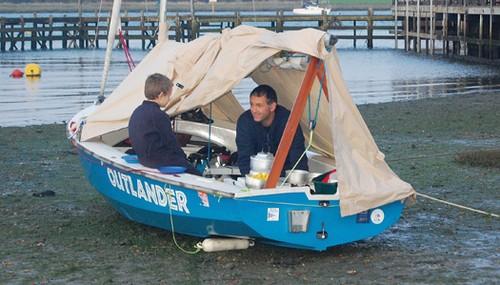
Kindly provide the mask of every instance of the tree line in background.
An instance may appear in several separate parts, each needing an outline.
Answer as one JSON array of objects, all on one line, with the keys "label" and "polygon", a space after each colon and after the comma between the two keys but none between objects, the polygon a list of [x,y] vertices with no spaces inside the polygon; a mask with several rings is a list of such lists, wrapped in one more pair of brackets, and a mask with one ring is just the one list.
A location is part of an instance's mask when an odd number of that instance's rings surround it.
[{"label": "tree line in background", "polygon": [[[340,5],[353,4],[362,4],[366,5],[375,4],[391,4],[393,0],[318,0],[320,4]],[[72,4],[77,4],[79,0],[2,0],[2,3],[53,3]],[[253,0],[256,2],[282,2],[291,3],[295,2],[299,5],[305,2],[314,2],[316,1],[298,0]],[[158,3],[160,0],[121,0],[125,3],[142,3],[146,2],[151,3]],[[220,3],[229,2],[252,2],[252,0],[216,0]],[[80,0],[80,3],[85,4],[95,4],[100,2],[100,0]],[[185,2],[189,3],[189,0],[168,0],[168,2]],[[102,0],[103,3],[112,3],[114,0]],[[196,2],[208,2],[208,0],[193,0]]]},{"label": "tree line in background", "polygon": [[[4,3],[8,2],[13,3],[54,3],[77,4],[79,0],[3,0]],[[254,0],[256,2],[286,2],[288,3],[293,2],[302,3],[302,0],[285,0],[287,1],[279,0]],[[146,2],[151,3],[158,3],[160,0],[153,1],[155,0],[122,0],[123,3],[131,2],[136,3],[142,3]],[[217,0],[217,2],[251,2],[252,0]],[[80,0],[80,2],[85,4],[94,3],[100,3],[100,0]],[[189,2],[189,0],[168,0],[168,2]],[[103,3],[112,3],[114,0],[102,0]],[[195,2],[208,2],[208,0],[195,0]],[[324,1],[327,2],[329,1]]]}]

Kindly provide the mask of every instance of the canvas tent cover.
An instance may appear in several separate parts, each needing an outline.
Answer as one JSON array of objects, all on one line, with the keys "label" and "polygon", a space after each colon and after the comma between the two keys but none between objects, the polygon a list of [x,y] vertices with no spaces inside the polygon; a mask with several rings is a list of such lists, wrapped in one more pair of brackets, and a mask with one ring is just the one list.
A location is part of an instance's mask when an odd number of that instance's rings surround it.
[{"label": "canvas tent cover", "polygon": [[[320,92],[320,82],[316,79],[311,91],[311,102],[316,102],[317,96],[323,96],[320,106],[317,126],[314,133],[313,148],[318,151],[335,159],[337,169],[341,212],[343,216],[351,215],[395,201],[414,196],[415,192],[411,185],[403,181],[390,169],[350,96],[342,76],[336,52],[334,48],[330,53],[325,47],[324,40],[325,32],[313,29],[277,33],[244,25],[231,30],[224,30],[222,34],[205,36],[188,43],[180,43],[169,41],[158,44],[95,111],[90,114],[82,131],[81,139],[85,141],[97,138],[101,135],[126,128],[132,111],[144,100],[144,82],[151,73],[161,73],[172,79],[175,85],[171,103],[167,109],[168,114],[173,115],[212,103],[214,120],[224,120],[234,123],[243,110],[230,90],[248,75],[258,84],[269,84],[277,91],[279,104],[291,109],[305,73],[306,62],[297,62],[306,58],[284,58],[280,56],[283,50],[292,54],[318,57],[324,63],[329,101]],[[301,123],[307,138],[308,113],[304,112]]]}]

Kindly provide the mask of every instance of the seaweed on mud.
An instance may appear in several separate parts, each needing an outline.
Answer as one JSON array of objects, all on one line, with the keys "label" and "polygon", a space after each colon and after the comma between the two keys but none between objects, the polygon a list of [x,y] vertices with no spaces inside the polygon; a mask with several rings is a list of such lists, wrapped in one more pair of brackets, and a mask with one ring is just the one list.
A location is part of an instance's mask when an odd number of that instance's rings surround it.
[{"label": "seaweed on mud", "polygon": [[455,161],[461,164],[464,164],[472,166],[500,168],[500,149],[494,149],[492,150],[480,150],[466,151],[459,153],[455,156]]}]

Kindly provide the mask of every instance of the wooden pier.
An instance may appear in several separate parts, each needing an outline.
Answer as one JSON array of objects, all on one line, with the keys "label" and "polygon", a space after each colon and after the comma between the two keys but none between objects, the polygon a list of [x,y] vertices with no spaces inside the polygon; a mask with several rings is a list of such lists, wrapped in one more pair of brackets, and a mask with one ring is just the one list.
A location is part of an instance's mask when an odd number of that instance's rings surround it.
[{"label": "wooden pier", "polygon": [[[197,15],[193,18],[189,15],[182,15],[168,16],[166,20],[170,23],[169,34],[170,39],[183,42],[189,41],[207,33],[218,33],[227,28],[233,28],[242,24],[246,24],[264,28],[278,32],[289,30],[294,30],[311,27],[332,32],[341,40],[351,40],[355,48],[359,41],[366,43],[366,47],[373,48],[375,40],[392,40],[396,37],[402,39],[402,35],[393,34],[394,30],[403,30],[401,26],[392,24],[395,19],[387,9],[383,16],[371,8],[355,15],[326,15],[310,16],[286,15],[282,10],[270,15],[255,15],[237,12],[233,14],[219,15]],[[110,16],[76,17],[65,16],[61,17],[37,17],[35,13],[33,17],[9,18],[4,17],[0,18],[0,51],[32,50],[60,48],[98,48],[107,41],[108,25]],[[133,15],[122,15],[121,20],[122,33],[128,45],[132,41],[141,43],[142,49],[149,49],[155,46],[157,40],[158,26],[158,16],[145,15],[143,12]]]},{"label": "wooden pier", "polygon": [[439,53],[449,56],[458,56],[477,59],[490,62],[500,62],[500,0],[395,0],[393,8],[395,20],[402,22],[403,29],[398,33],[404,37],[404,46],[407,51],[424,52],[432,55]]}]

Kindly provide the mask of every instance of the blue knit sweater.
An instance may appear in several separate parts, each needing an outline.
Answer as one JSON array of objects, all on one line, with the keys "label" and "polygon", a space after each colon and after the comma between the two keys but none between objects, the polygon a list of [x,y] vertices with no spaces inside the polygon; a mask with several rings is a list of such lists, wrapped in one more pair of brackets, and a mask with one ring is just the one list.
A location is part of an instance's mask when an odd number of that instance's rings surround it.
[{"label": "blue knit sweater", "polygon": [[156,168],[163,166],[181,166],[186,167],[188,173],[200,175],[189,162],[186,158],[185,154],[178,143],[172,130],[171,123],[169,116],[161,110],[159,105],[154,102],[149,101],[145,101],[134,110],[129,122],[129,134],[133,149],[137,153],[140,163],[147,167]]},{"label": "blue knit sweater", "polygon": [[[275,116],[271,126],[265,127],[260,123],[254,121],[250,110],[245,111],[239,118],[237,123],[236,138],[236,142],[238,150],[238,165],[242,176],[250,172],[250,156],[254,155],[261,151],[273,153],[275,155],[283,133],[290,113],[290,111],[283,107],[278,105],[275,111]],[[303,133],[299,125],[295,135],[289,152],[283,170],[290,170],[305,150]],[[308,170],[307,157],[304,155],[296,169]],[[285,173],[282,170],[282,175]]]}]

